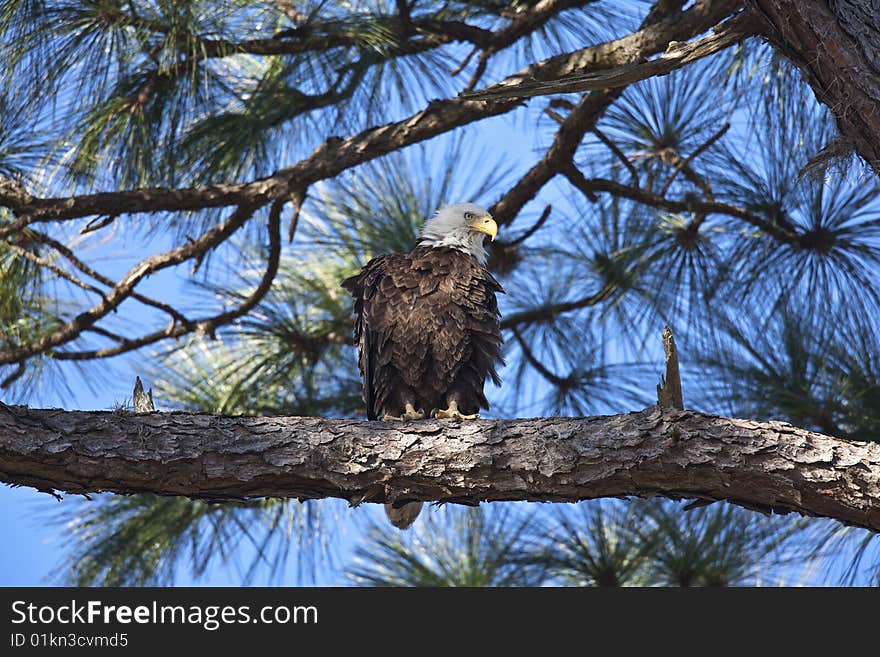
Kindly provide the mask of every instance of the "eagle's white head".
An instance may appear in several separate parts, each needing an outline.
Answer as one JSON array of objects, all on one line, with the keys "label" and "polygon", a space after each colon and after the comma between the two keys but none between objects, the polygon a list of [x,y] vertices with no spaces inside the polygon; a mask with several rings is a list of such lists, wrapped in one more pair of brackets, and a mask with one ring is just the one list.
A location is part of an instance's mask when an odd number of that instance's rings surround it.
[{"label": "eagle's white head", "polygon": [[487,234],[493,241],[497,234],[498,226],[486,210],[473,203],[456,203],[440,207],[434,216],[426,221],[419,240],[420,246],[441,246],[458,249],[472,255],[482,264],[486,264],[488,255],[484,247],[484,239]]}]

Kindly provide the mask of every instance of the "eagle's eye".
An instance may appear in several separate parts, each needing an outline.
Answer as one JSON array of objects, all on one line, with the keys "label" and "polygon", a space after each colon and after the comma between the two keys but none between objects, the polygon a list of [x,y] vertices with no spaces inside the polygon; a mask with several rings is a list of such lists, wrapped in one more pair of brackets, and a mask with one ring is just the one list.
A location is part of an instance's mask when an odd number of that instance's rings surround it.
[{"label": "eagle's eye", "polygon": [[474,217],[473,213],[469,212],[465,212],[464,215],[465,220],[472,220]]}]

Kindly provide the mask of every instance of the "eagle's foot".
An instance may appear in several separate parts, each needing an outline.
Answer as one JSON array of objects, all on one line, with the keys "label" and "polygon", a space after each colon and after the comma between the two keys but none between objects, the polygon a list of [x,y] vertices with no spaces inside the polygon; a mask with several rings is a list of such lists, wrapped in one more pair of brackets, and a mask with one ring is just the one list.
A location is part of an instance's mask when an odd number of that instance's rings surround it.
[{"label": "eagle's foot", "polygon": [[463,414],[458,410],[457,402],[450,400],[448,409],[438,409],[434,411],[433,416],[436,419],[447,419],[470,420],[479,419],[479,413],[471,414]]},{"label": "eagle's foot", "polygon": [[420,420],[425,419],[425,414],[421,411],[417,411],[411,403],[407,403],[405,407],[405,412],[400,416],[395,416],[387,414],[383,417],[383,421],[399,421]]}]

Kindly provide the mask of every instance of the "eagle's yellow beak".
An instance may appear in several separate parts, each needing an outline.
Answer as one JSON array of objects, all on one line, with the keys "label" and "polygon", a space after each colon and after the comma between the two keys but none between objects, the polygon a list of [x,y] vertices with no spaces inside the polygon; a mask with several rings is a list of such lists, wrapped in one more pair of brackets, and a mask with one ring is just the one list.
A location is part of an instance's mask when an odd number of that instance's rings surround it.
[{"label": "eagle's yellow beak", "polygon": [[498,231],[498,226],[491,216],[488,215],[476,218],[467,222],[466,226],[475,231],[483,233],[490,236],[491,240],[494,241]]}]

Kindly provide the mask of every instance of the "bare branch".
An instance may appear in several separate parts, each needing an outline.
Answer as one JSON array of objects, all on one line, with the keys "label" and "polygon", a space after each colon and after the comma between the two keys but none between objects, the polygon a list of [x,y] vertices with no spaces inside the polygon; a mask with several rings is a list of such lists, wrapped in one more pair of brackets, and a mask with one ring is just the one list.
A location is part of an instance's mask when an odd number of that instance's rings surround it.
[{"label": "bare branch", "polygon": [[513,327],[512,332],[527,362],[548,382],[557,387],[564,389],[570,387],[569,381],[566,379],[557,375],[548,369],[533,353],[517,329]]},{"label": "bare branch", "polygon": [[540,160],[499,200],[489,210],[500,226],[511,223],[525,205],[535,197],[539,191],[571,161],[585,133],[593,127],[606,110],[619,96],[618,90],[607,93],[592,93],[585,96],[568,115],[557,132],[551,146]]},{"label": "bare branch", "polygon": [[177,338],[190,333],[196,333],[202,335],[213,335],[217,329],[248,313],[263,299],[270,289],[278,270],[281,254],[280,217],[284,201],[275,201],[270,209],[268,226],[269,236],[269,251],[266,270],[255,290],[234,309],[206,318],[193,320],[183,324],[174,323],[165,329],[136,338],[126,338],[123,344],[100,349],[72,352],[57,351],[53,357],[59,360],[84,360],[111,357],[168,339]]},{"label": "bare branch", "polygon": [[607,137],[598,127],[594,127],[592,131],[603,144],[608,147],[621,163],[627,168],[631,175],[632,181],[632,185],[635,189],[640,187],[639,175],[633,164],[629,159],[610,138]]},{"label": "bare branch", "polygon": [[[592,92],[571,108],[568,117],[562,122],[551,146],[540,161],[489,210],[501,226],[512,222],[523,206],[535,197],[540,189],[572,161],[577,148],[586,132],[595,128],[596,124],[607,109],[623,93],[623,87]],[[643,61],[649,54],[640,47],[642,37],[650,39],[655,30],[664,31],[668,34],[679,29],[681,21],[689,22],[695,18],[694,12],[713,14],[722,6],[718,19],[736,10],[741,3],[723,0],[719,3],[698,2],[687,12],[679,13],[681,3],[659,0],[651,9],[637,32],[627,37],[594,47],[598,49],[605,47],[615,53],[614,64],[627,65]],[[548,61],[557,61],[562,65],[557,69],[556,78],[572,75],[572,66],[588,66],[591,70],[604,67],[604,51],[587,48],[571,55],[552,58]],[[535,78],[549,79],[544,69],[530,68],[488,88],[494,89],[500,86],[521,84],[523,80]],[[715,23],[711,22],[692,34],[698,34]],[[667,44],[654,42],[660,49]]]},{"label": "bare branch", "polygon": [[536,222],[532,226],[519,236],[511,241],[502,244],[503,246],[508,247],[517,245],[523,242],[536,233],[545,223],[551,214],[552,208],[552,204],[547,204]]},{"label": "bare branch", "polygon": [[90,221],[79,232],[81,236],[98,230],[105,227],[113,222],[119,217],[116,213],[105,217],[100,217]]},{"label": "bare branch", "polygon": [[33,263],[54,273],[58,276],[70,282],[80,288],[98,295],[100,297],[104,297],[104,292],[97,288],[82,281],[62,268],[40,257],[34,253],[15,244],[7,241],[6,244],[7,248],[20,257],[25,259]]},{"label": "bare branch", "polygon": [[670,408],[680,410],[684,410],[678,355],[676,344],[671,329],[667,326],[663,330],[662,337],[665,355],[666,371],[657,387],[658,406],[662,408]]},{"label": "bare branch", "polygon": [[596,305],[610,297],[615,288],[611,285],[605,285],[599,292],[573,301],[550,304],[536,308],[509,314],[501,322],[502,329],[512,329],[523,324],[531,324],[551,321],[561,314]]},{"label": "bare branch", "polygon": [[[30,233],[36,241],[48,245],[68,260],[75,267],[84,274],[111,288],[115,285],[115,281],[101,274],[86,264],[75,255],[72,250],[60,242],[40,232],[31,229]],[[176,322],[187,326],[191,323],[183,314],[168,304],[158,301],[132,290],[131,298],[167,313]]]},{"label": "bare branch", "polygon": [[118,306],[122,301],[130,296],[133,289],[145,276],[196,257],[215,247],[225,240],[246,222],[254,212],[254,207],[243,206],[238,208],[229,218],[207,231],[197,239],[184,245],[163,253],[150,256],[131,269],[95,306],[63,324],[47,335],[33,342],[0,352],[0,364],[16,363],[70,341]]}]

